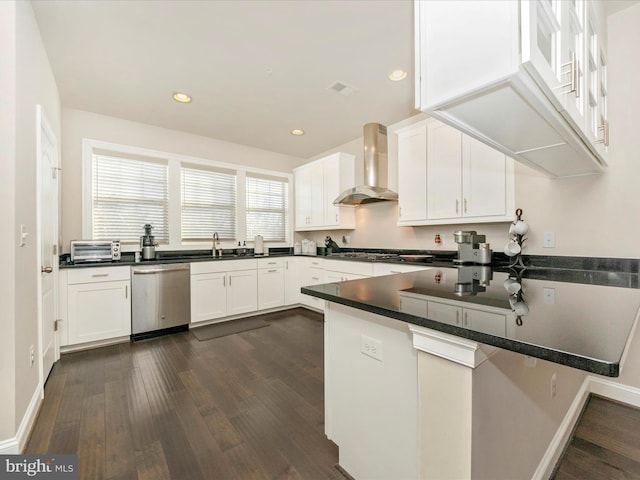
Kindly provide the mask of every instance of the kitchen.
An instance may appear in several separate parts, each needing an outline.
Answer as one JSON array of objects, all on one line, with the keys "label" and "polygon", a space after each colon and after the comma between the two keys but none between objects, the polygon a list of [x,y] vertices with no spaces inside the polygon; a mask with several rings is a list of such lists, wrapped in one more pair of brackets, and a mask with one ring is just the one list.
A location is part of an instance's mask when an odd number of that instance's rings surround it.
[{"label": "kitchen", "polygon": [[[32,112],[36,103],[42,103],[61,143],[63,155],[61,245],[65,251],[71,239],[82,238],[82,153],[80,145],[83,138],[96,139],[153,150],[203,158],[233,158],[236,163],[257,168],[268,163],[289,174],[299,165],[340,151],[356,157],[356,184],[362,180],[362,141],[359,130],[334,147],[321,149],[314,154],[300,157],[276,154],[270,151],[219,142],[208,138],[152,126],[147,122],[137,122],[75,109],[61,104],[53,74],[46,58],[47,45],[42,45],[35,16],[19,1],[2,19],[10,23],[1,30],[9,36],[6,43],[8,64],[3,66],[1,79],[8,107],[3,113],[3,123],[14,136],[14,144],[4,144],[3,160],[2,201],[3,232],[1,245],[9,253],[6,268],[2,273],[2,293],[3,317],[8,324],[1,349],[3,357],[3,380],[8,386],[2,388],[3,402],[7,407],[0,421],[1,439],[14,439],[18,433],[39,380],[36,371],[25,364],[29,345],[37,344],[36,279],[36,246],[27,236],[26,247],[19,247],[20,225],[26,225],[35,239],[36,211],[35,163],[22,160],[35,157],[35,135],[32,131]],[[631,45],[640,45],[636,26],[639,22],[638,5],[633,5],[623,11],[612,14],[608,20],[610,116],[612,126],[609,168],[600,175],[551,180],[520,164],[515,164],[515,205],[523,210],[530,228],[525,254],[638,259],[639,255],[637,240],[640,228],[635,220],[640,204],[634,189],[639,167],[631,160],[640,145],[634,131],[640,99],[633,82],[640,67],[635,61],[625,61]],[[452,235],[460,226],[397,227],[397,204],[383,203],[357,209],[355,229],[349,233],[350,246],[361,248],[436,250],[456,250]],[[497,252],[508,239],[508,223],[464,225],[483,234]],[[631,391],[639,387],[637,346],[633,343],[623,375],[614,381]],[[396,135],[389,135],[389,185],[397,185]],[[565,415],[563,409],[554,404],[550,406],[552,420],[542,436],[549,439]],[[425,118],[408,110],[402,120],[387,123],[388,130],[393,131]],[[340,240],[343,232],[318,231],[296,235],[296,239],[309,238],[321,244],[327,233]],[[555,248],[544,248],[544,232],[555,232]],[[438,233],[445,243],[438,246],[434,240]]]}]

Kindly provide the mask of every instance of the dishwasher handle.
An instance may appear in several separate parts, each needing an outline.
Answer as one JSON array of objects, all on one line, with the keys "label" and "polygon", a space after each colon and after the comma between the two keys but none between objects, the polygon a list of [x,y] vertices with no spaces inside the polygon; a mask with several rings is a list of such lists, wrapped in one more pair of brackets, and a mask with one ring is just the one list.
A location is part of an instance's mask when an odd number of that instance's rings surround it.
[{"label": "dishwasher handle", "polygon": [[169,272],[174,271],[182,271],[189,270],[189,265],[180,265],[176,266],[160,268],[133,268],[132,271],[133,274],[152,274]]}]

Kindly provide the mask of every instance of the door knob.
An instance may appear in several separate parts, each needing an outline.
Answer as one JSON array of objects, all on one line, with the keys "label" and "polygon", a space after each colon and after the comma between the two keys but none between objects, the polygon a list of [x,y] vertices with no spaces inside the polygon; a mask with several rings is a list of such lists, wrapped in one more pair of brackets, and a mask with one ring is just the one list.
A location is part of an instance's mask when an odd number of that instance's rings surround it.
[{"label": "door knob", "polygon": [[51,273],[53,272],[53,268],[51,267],[41,267],[41,273]]}]

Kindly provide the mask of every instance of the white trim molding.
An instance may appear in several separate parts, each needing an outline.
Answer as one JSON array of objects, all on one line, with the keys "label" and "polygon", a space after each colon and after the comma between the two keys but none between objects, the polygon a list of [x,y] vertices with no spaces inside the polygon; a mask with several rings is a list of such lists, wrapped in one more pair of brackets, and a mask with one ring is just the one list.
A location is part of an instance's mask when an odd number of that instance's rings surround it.
[{"label": "white trim molding", "polygon": [[409,328],[413,335],[413,346],[418,350],[438,356],[459,364],[472,368],[476,368],[485,361],[498,350],[498,348],[490,346],[416,325],[408,324]]},{"label": "white trim molding", "polygon": [[34,392],[15,436],[5,440],[0,441],[0,454],[4,455],[9,454],[19,454],[23,451],[36,419],[43,397],[43,391],[42,384],[39,383]]}]

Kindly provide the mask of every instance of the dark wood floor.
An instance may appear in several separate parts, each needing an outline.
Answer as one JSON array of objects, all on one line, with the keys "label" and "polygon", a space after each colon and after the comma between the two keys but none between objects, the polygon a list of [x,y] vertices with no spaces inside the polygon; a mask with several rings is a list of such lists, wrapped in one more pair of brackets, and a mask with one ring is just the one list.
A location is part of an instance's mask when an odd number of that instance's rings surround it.
[{"label": "dark wood floor", "polygon": [[60,454],[79,453],[79,479],[286,479],[344,479],[334,466],[337,462],[337,447],[324,436],[323,375],[323,316],[300,309],[262,316],[270,323],[269,327],[202,342],[187,332],[131,344],[122,344],[64,355],[54,367],[45,389],[45,399],[25,453]]},{"label": "dark wood floor", "polygon": [[596,396],[591,396],[575,431],[572,439],[560,463],[554,480],[585,480],[640,479],[640,410]]}]

